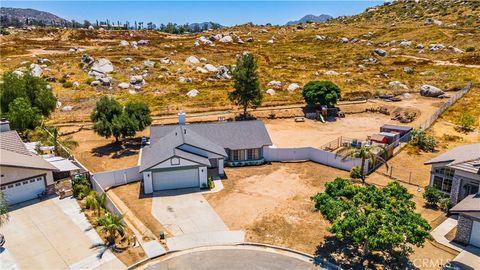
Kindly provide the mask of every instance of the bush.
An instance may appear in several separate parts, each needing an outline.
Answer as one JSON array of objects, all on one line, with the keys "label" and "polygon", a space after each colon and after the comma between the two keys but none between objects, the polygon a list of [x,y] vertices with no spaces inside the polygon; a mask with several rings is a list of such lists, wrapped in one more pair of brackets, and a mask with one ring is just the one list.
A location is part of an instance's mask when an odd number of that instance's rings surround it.
[{"label": "bush", "polygon": [[73,83],[68,81],[65,82],[61,85],[65,88],[69,88],[73,87]]},{"label": "bush", "polygon": [[423,195],[423,197],[428,205],[433,206],[437,206],[437,205],[442,198],[442,194],[437,188],[430,186],[426,186]]},{"label": "bush", "polygon": [[214,182],[212,177],[208,177],[207,181],[209,189],[213,189],[215,186]]},{"label": "bush", "polygon": [[428,152],[432,152],[434,151],[436,146],[437,146],[437,142],[433,136],[429,135],[423,130],[414,129],[412,132],[412,138],[410,142],[410,144],[424,151]]},{"label": "bush", "polygon": [[86,79],[85,82],[88,86],[89,85],[94,81],[95,81],[95,78],[90,77]]},{"label": "bush", "polygon": [[448,212],[453,205],[453,204],[449,197],[444,197],[439,200],[438,205],[441,210],[445,212]]},{"label": "bush", "polygon": [[89,181],[83,176],[78,176],[73,179],[72,185],[73,187],[73,196],[76,198],[81,200],[91,193],[91,185]]},{"label": "bush", "polygon": [[475,47],[474,47],[470,46],[472,47],[467,47],[465,51],[468,52],[474,52],[475,51]]},{"label": "bush", "polygon": [[467,112],[465,112],[461,114],[457,120],[457,125],[458,125],[460,130],[464,132],[467,132],[472,130],[472,126],[475,124],[475,120],[474,116],[473,116]]},{"label": "bush", "polygon": [[358,166],[354,166],[350,171],[350,177],[354,179],[358,179],[362,177],[361,170],[362,169]]},{"label": "bush", "polygon": [[3,28],[0,28],[0,35],[8,35],[11,33],[9,31]]}]

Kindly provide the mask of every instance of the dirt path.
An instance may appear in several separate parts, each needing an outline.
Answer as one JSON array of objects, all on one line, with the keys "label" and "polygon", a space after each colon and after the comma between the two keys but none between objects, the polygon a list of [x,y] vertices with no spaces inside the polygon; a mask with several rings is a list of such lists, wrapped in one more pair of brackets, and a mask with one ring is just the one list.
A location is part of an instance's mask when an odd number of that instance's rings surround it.
[{"label": "dirt path", "polygon": [[419,60],[430,61],[434,63],[434,65],[445,66],[454,66],[471,68],[480,69],[480,65],[469,65],[457,63],[453,63],[449,61],[439,60],[433,60],[428,58],[415,56],[407,55],[396,55],[392,57],[402,57]]}]

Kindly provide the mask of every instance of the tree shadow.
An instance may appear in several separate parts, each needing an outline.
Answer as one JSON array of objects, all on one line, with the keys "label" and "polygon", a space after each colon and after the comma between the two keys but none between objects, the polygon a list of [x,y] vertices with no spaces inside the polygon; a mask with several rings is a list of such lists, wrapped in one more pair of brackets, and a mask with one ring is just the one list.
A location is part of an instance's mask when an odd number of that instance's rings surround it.
[{"label": "tree shadow", "polygon": [[387,269],[418,269],[406,257],[398,255],[393,252],[371,252],[368,256],[364,257],[361,250],[352,241],[340,240],[334,236],[325,236],[323,244],[319,245],[315,253],[315,262],[320,265],[325,266],[323,261],[327,260],[329,262],[334,264],[343,269],[376,269],[380,266],[388,266]]},{"label": "tree shadow", "polygon": [[97,157],[110,156],[115,159],[133,155],[137,154],[140,149],[141,145],[141,138],[133,138],[131,139],[127,139],[123,141],[123,144],[119,142],[112,142],[108,144],[101,146],[96,147],[91,150],[92,154]]}]

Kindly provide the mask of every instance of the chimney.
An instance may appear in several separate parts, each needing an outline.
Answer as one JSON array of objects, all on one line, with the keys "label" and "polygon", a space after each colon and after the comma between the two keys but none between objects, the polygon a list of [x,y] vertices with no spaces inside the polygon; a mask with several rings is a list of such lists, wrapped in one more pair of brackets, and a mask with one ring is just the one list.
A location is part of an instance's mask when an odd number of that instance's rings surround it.
[{"label": "chimney", "polygon": [[185,125],[186,121],[186,114],[184,112],[180,112],[179,114],[178,112],[178,124],[181,125]]},{"label": "chimney", "polygon": [[1,119],[0,120],[0,132],[3,132],[10,131],[9,121],[3,118]]}]

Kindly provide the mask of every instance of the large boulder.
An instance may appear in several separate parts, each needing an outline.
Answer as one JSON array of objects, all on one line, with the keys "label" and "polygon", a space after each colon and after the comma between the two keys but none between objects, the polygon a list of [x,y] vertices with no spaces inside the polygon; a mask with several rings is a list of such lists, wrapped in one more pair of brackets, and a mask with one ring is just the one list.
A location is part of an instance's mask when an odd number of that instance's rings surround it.
[{"label": "large boulder", "polygon": [[421,85],[420,92],[421,96],[432,97],[437,97],[441,96],[445,94],[442,90],[436,87],[429,85],[423,85],[422,87]]},{"label": "large boulder", "polygon": [[287,88],[288,91],[292,92],[300,88],[300,86],[296,83],[291,83]]},{"label": "large boulder", "polygon": [[385,50],[381,49],[375,49],[374,52],[376,54],[379,56],[383,57],[387,56],[387,52]]},{"label": "large boulder", "polygon": [[344,44],[349,42],[349,39],[345,37],[343,37],[340,39],[341,43],[345,43]]},{"label": "large boulder", "polygon": [[144,80],[143,76],[139,75],[134,75],[136,76],[131,76],[130,79],[130,84],[133,85],[140,85],[144,84],[145,81]]},{"label": "large boulder", "polygon": [[41,76],[43,72],[43,70],[40,65],[36,64],[31,64],[30,67],[30,74],[33,76],[37,77],[41,77]]},{"label": "large boulder", "polygon": [[149,41],[150,40],[139,40],[137,43],[138,46],[147,45],[148,45]]},{"label": "large boulder", "polygon": [[275,89],[281,89],[283,85],[281,81],[280,81],[273,80],[271,81],[266,85],[270,87],[271,87]]},{"label": "large boulder", "polygon": [[205,74],[210,72],[204,68],[200,67],[196,67],[196,72],[197,72]]},{"label": "large boulder", "polygon": [[191,65],[199,64],[200,62],[198,58],[194,56],[189,56],[185,61],[186,64]]},{"label": "large boulder", "polygon": [[211,64],[206,64],[205,66],[204,64],[204,69],[205,69],[209,72],[218,72],[218,69],[214,66]]},{"label": "large boulder", "polygon": [[266,93],[272,96],[276,94],[275,90],[273,89],[269,89],[265,91],[267,92]]},{"label": "large boulder", "polygon": [[400,89],[408,89],[408,86],[405,85],[398,81],[392,81],[388,83],[391,88]]},{"label": "large boulder", "polygon": [[100,83],[104,86],[110,86],[112,82],[112,78],[110,77],[101,77],[103,78],[99,78],[98,81],[100,81]]},{"label": "large boulder", "polygon": [[219,42],[224,43],[229,43],[233,42],[233,38],[231,36],[227,35],[219,39]]},{"label": "large boulder", "polygon": [[94,61],[94,58],[89,56],[88,54],[83,54],[81,60],[81,62],[87,65],[91,65]]},{"label": "large boulder", "polygon": [[121,89],[128,89],[130,86],[130,84],[126,82],[121,82],[123,83],[118,84],[118,87]]},{"label": "large boulder", "polygon": [[154,67],[155,63],[154,61],[149,60],[145,60],[144,62],[144,66],[147,67]]},{"label": "large boulder", "polygon": [[199,93],[200,92],[196,89],[191,89],[193,90],[188,91],[186,95],[189,97],[196,97]]},{"label": "large boulder", "polygon": [[124,46],[125,47],[130,45],[130,43],[129,42],[125,40],[121,40],[120,42],[120,46]]},{"label": "large boulder", "polygon": [[112,64],[108,59],[104,58],[100,58],[94,62],[90,70],[93,73],[97,73],[106,74],[112,72],[113,72],[114,69]]},{"label": "large boulder", "polygon": [[439,51],[444,49],[445,47],[445,45],[441,44],[430,44],[429,46],[429,50],[432,51]]}]

